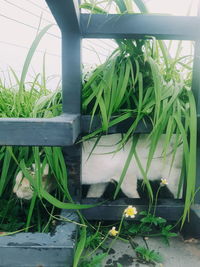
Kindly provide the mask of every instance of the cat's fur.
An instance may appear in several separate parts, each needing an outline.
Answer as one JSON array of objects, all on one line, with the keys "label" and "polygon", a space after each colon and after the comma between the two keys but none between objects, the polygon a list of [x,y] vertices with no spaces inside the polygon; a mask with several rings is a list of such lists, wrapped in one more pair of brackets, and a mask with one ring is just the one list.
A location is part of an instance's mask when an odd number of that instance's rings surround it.
[{"label": "cat's fur", "polygon": [[[25,176],[24,178],[22,171],[19,171],[15,179],[15,183],[13,188],[13,192],[15,193],[18,198],[22,199],[29,200],[32,198],[33,194],[33,190],[29,181]],[[43,171],[42,178],[42,185],[47,191],[51,191],[53,188],[53,183],[52,178],[51,180],[49,176],[48,178],[49,170],[49,166],[47,163]],[[35,164],[32,164],[32,169],[31,167],[30,173],[34,179],[35,169]]]},{"label": "cat's fur", "polygon": [[[102,196],[107,185],[112,179],[118,182],[123,169],[131,147],[131,140],[129,140],[119,152],[110,153],[117,149],[121,138],[121,134],[114,134],[110,135],[102,136],[100,140],[91,155],[90,154],[97,139],[90,140],[83,143],[82,156],[82,184],[91,184],[87,197],[100,197]],[[153,180],[162,178],[166,178],[168,182],[168,187],[175,197],[178,187],[178,181],[180,177],[182,165],[182,145],[179,146],[176,152],[175,159],[173,162],[173,166],[170,165],[172,164],[173,152],[172,154],[175,136],[172,136],[166,155],[165,161],[163,157],[163,150],[165,139],[164,133],[159,140],[149,169],[147,174],[148,180]],[[134,156],[133,156],[121,187],[122,191],[127,197],[134,198],[138,198],[139,196],[137,190],[137,179],[143,179],[143,176],[137,163]],[[137,153],[143,168],[146,169],[147,160],[148,156],[150,141],[147,134],[142,134],[139,138],[136,148]]]},{"label": "cat's fur", "polygon": [[[128,141],[121,150],[115,152],[121,139],[121,134],[113,134],[111,135],[102,136],[94,150],[92,151],[94,145],[97,139],[94,139],[83,142],[82,155],[82,184],[89,184],[90,188],[87,197],[101,197],[103,194],[108,183],[113,180],[118,182],[131,147],[131,140]],[[173,155],[172,150],[173,150],[174,136],[171,139],[170,145],[169,145],[166,158],[164,160],[162,155],[164,142],[165,142],[165,135],[162,135],[157,145],[147,176],[149,180],[153,180],[162,178],[166,178],[168,182],[168,187],[171,192],[175,196],[177,192],[178,182],[180,176],[182,164],[182,146],[179,146],[176,153],[175,159],[172,167],[171,164]],[[134,198],[138,198],[139,196],[137,190],[137,179],[143,179],[143,177],[134,156],[133,156],[121,187],[122,191],[127,197]],[[24,176],[20,170],[16,177],[13,191],[17,196],[19,198],[29,200],[33,197],[33,192],[29,180]],[[136,148],[137,153],[143,168],[146,168],[150,142],[148,135],[142,134],[139,138]],[[49,171],[48,163],[44,168],[42,184],[49,193],[52,189],[52,179],[47,179]],[[35,166],[32,166],[34,173]]]}]

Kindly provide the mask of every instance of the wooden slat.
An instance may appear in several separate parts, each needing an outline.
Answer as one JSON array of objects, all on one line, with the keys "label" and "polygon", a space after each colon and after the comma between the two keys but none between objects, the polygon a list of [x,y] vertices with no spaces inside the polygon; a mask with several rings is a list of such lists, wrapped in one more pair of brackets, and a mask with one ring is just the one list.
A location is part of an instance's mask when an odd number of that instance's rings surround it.
[{"label": "wooden slat", "polygon": [[[86,209],[82,210],[83,215],[89,220],[109,220],[111,221],[120,220],[122,216],[123,212],[128,205],[132,205],[137,208],[138,212],[146,210],[148,210],[149,207],[147,201],[146,203],[140,199],[131,199],[127,198],[125,199],[121,199],[113,201],[108,201],[95,208]],[[183,212],[184,204],[181,200],[165,199],[161,199],[163,200],[158,200],[156,211],[156,216],[159,216],[171,221],[174,221],[179,220]],[[102,199],[82,199],[82,204],[90,204],[99,203],[103,201]],[[138,215],[135,220],[139,219]]]},{"label": "wooden slat", "polygon": [[63,113],[69,113],[74,114],[80,113],[81,85],[81,74],[80,51],[80,43],[81,37],[80,33],[78,0],[61,0],[57,1],[53,0],[46,0],[46,1],[54,16],[62,33],[62,87],[63,109]]},{"label": "wooden slat", "polygon": [[56,1],[54,0],[45,0],[53,15],[57,23],[61,30],[63,29],[63,30],[67,28],[76,32],[80,30],[80,18],[79,5],[79,1],[77,0],[67,0],[69,1],[63,0]]},{"label": "wooden slat", "polygon": [[80,116],[78,115],[66,114],[61,116],[53,118],[46,119],[34,118],[0,118],[0,145],[7,145],[30,146],[63,146],[72,145],[75,141],[80,132]]},{"label": "wooden slat", "polygon": [[200,17],[173,16],[142,14],[126,14],[122,15],[112,14],[108,15],[102,14],[95,14],[91,15],[87,14],[82,14],[81,17],[82,37],[85,38],[134,38],[142,38],[150,36],[154,36],[158,39],[171,40],[195,40],[200,39]]},{"label": "wooden slat", "polygon": [[[99,116],[95,116],[93,119],[92,124],[91,123],[91,116],[87,115],[83,115],[82,117],[81,115],[81,133],[86,134],[90,132],[92,132],[100,128],[101,126],[101,120]],[[130,127],[134,121],[133,117],[132,119],[128,119],[123,122],[119,123],[116,125],[109,128],[108,133],[112,134],[113,133],[125,133]],[[138,125],[138,126],[135,131],[135,133],[149,133],[152,129],[152,125],[150,121],[151,120],[146,120],[146,124],[144,124],[141,120]]]}]

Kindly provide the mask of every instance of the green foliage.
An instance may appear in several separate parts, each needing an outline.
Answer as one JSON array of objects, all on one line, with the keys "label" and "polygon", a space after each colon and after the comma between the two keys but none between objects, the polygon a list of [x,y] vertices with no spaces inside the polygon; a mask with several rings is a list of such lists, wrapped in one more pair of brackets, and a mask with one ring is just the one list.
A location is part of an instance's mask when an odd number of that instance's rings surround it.
[{"label": "green foliage", "polygon": [[[142,223],[147,223],[152,224],[156,226],[165,224],[166,222],[166,220],[165,219],[160,217],[156,217],[153,215],[149,213],[150,214],[145,214],[147,215],[140,220]],[[141,212],[140,215],[142,215]]]},{"label": "green foliage", "polygon": [[[149,237],[154,236],[161,236],[168,245],[169,239],[178,235],[173,232],[173,225],[168,225],[166,220],[160,217],[155,216],[158,195],[157,191],[153,214],[151,211],[151,206],[153,202],[153,196],[147,173],[154,155],[159,137],[166,132],[166,138],[163,150],[164,158],[171,138],[175,132],[176,140],[173,149],[174,156],[179,145],[183,144],[184,155],[183,156],[183,172],[180,178],[178,194],[179,194],[183,185],[183,178],[186,182],[186,190],[185,207],[182,219],[182,224],[184,223],[194,196],[196,173],[196,148],[197,132],[196,109],[194,98],[191,89],[191,55],[181,56],[181,40],[177,46],[177,50],[174,57],[171,56],[170,49],[172,42],[170,42],[168,48],[164,42],[149,36],[149,39],[139,40],[119,39],[115,41],[118,46],[107,59],[104,63],[98,66],[83,78],[82,100],[83,102],[82,108],[83,114],[91,114],[91,126],[95,116],[100,116],[101,120],[101,127],[83,137],[83,141],[94,137],[98,137],[108,132],[109,128],[132,117],[133,121],[126,133],[125,133],[119,146],[119,150],[129,138],[133,138],[133,144],[131,148],[125,165],[121,175],[119,183],[114,195],[116,198],[132,157],[134,155],[141,172],[143,176],[144,182],[148,190],[150,202],[150,207],[149,211],[140,212],[140,219],[139,223],[132,223],[122,219],[120,223],[119,230],[120,238],[131,241],[135,236]],[[148,12],[143,0],[123,1],[116,0],[104,1],[98,1],[88,0],[81,6],[93,13],[109,13],[110,8],[114,6],[119,14],[132,13],[137,9],[142,13]],[[141,120],[144,124],[150,121],[152,125],[152,130],[149,136],[151,143],[146,167],[142,165],[135,149],[137,141],[134,137],[134,133]],[[148,263],[155,263],[163,261],[162,257],[156,252],[146,247],[140,246],[134,243],[133,248],[136,252],[139,259]],[[95,251],[99,246],[99,239],[102,234],[102,229],[98,229],[97,231],[87,236],[85,248]],[[101,7],[105,3],[105,9]],[[85,264],[90,262],[83,261]],[[91,14],[88,25],[92,16]]]},{"label": "green foliage", "polygon": [[[30,203],[26,205],[21,201],[25,208],[25,212],[22,217],[14,212],[10,213],[16,215],[15,220],[8,212],[3,221],[0,221],[0,230],[6,230],[13,231],[18,230],[20,225],[26,226],[27,232],[30,225],[35,225],[32,229],[40,232],[49,230],[49,225],[51,224],[53,212],[57,211],[55,207],[61,209],[77,209],[91,207],[87,205],[74,204],[69,193],[68,188],[67,172],[64,158],[60,147],[18,147],[20,146],[10,147],[0,147],[0,201],[8,201],[6,205],[1,207],[3,215],[5,210],[10,209],[15,198],[12,192],[15,182],[15,178],[21,169],[23,174],[29,181],[34,192]],[[0,77],[0,117],[15,118],[49,118],[59,116],[62,111],[62,97],[61,95],[60,82],[54,90],[48,89],[48,80],[53,77],[46,77],[45,64],[45,55],[43,61],[43,65],[41,74],[36,74],[32,79],[27,82],[27,76],[31,61],[35,51],[40,41],[51,26],[51,24],[40,31],[34,40],[29,50],[23,66],[20,79],[12,68],[10,68],[9,78],[9,83]],[[50,194],[42,187],[42,172],[46,164],[49,164],[50,171],[48,178],[54,177],[55,183],[55,190]],[[30,169],[34,163],[36,167],[35,173],[30,174]],[[39,214],[44,212],[45,216]],[[16,208],[16,212],[21,209]]]},{"label": "green foliage", "polygon": [[106,253],[103,253],[96,255],[91,258],[91,259],[86,261],[82,261],[79,266],[82,267],[102,267],[102,261],[107,255]]},{"label": "green foliage", "polygon": [[163,262],[163,259],[160,254],[156,252],[153,250],[151,250],[142,246],[137,246],[135,249],[136,252],[139,259],[143,260],[148,263],[158,263]]},{"label": "green foliage", "polygon": [[158,236],[162,237],[165,243],[169,244],[169,241],[170,237],[174,237],[178,235],[172,231],[174,227],[172,225],[168,225],[166,220],[164,218],[158,217],[146,211],[143,211],[138,214],[142,216],[139,223],[130,223],[126,221],[124,223],[124,230],[125,234],[128,234],[134,237],[135,236],[137,235],[145,237]]},{"label": "green foliage", "polygon": [[23,228],[24,224],[21,220],[19,222],[18,217],[20,215],[21,211],[19,204],[17,206],[14,200],[10,200],[0,199],[0,206],[5,208],[0,210],[0,231],[3,232],[10,232],[18,230],[21,228]]},{"label": "green foliage", "polygon": [[[42,202],[38,199],[33,207],[33,211],[30,222],[32,223],[27,225],[27,220],[28,214],[30,211],[30,207],[29,209],[30,203],[28,202],[23,203],[18,199],[10,197],[7,200],[4,196],[4,199],[0,199],[0,204],[1,208],[0,213],[0,232],[14,232],[18,230],[25,229],[32,232],[36,231],[41,232],[47,232],[51,231],[54,227],[53,223],[53,218],[49,218],[49,214],[51,214],[52,207],[46,202]],[[56,209],[55,212],[59,212]],[[49,222],[47,226],[48,219]]]},{"label": "green foliage", "polygon": [[[100,116],[101,120],[101,127],[82,138],[84,140],[107,133],[109,128],[132,117],[133,121],[119,145],[119,149],[126,141],[133,136],[138,125],[141,120],[144,124],[150,121],[152,125],[152,130],[149,135],[150,143],[150,147],[146,166],[142,166],[134,148],[130,148],[130,152],[120,178],[119,185],[115,192],[114,197],[118,195],[120,184],[122,183],[130,162],[130,158],[134,154],[143,176],[144,182],[148,190],[150,201],[153,201],[153,197],[152,190],[147,177],[149,167],[153,158],[159,138],[165,132],[166,136],[165,144],[163,148],[163,155],[165,155],[171,139],[172,135],[176,134],[176,141],[173,148],[174,156],[179,145],[183,143],[183,155],[184,175],[180,178],[179,189],[183,184],[183,176],[185,177],[186,185],[186,191],[185,206],[182,221],[183,224],[189,211],[194,195],[196,176],[196,155],[197,133],[197,120],[196,107],[194,97],[190,87],[191,83],[191,55],[181,56],[181,41],[179,42],[174,58],[170,54],[171,43],[167,46],[162,40],[157,41],[153,36],[148,39],[142,40],[118,39],[115,41],[118,46],[102,65],[97,66],[83,82],[82,99],[83,103],[82,107],[83,113],[91,115],[91,125],[95,115]],[[115,6],[119,14],[132,13],[136,6],[142,13],[148,12],[143,1],[126,1],[110,0],[106,6],[109,11],[111,6]],[[104,1],[85,1],[84,8],[96,13]]]},{"label": "green foliage", "polygon": [[175,233],[170,231],[174,228],[173,227],[172,225],[168,225],[164,226],[161,230],[161,234],[163,238],[167,245],[168,244],[169,246],[169,240],[171,237],[175,237],[178,235]]},{"label": "green foliage", "polygon": [[[162,256],[157,252],[149,248],[148,243],[148,237],[161,237],[165,243],[169,245],[170,238],[178,236],[174,231],[173,233],[174,226],[168,224],[164,218],[158,217],[154,215],[147,211],[142,211],[137,215],[141,217],[137,222],[132,220],[130,221],[125,220],[123,216],[120,222],[116,224],[116,229],[119,231],[118,235],[110,239],[110,236],[108,234],[113,225],[105,226],[98,224],[97,227],[94,224],[91,229],[90,227],[84,228],[84,231],[87,229],[87,234],[85,231],[84,234],[84,252],[80,258],[79,266],[97,266],[103,266],[102,262],[108,255],[110,249],[116,240],[119,239],[123,242],[128,242],[136,253],[137,259],[140,263],[140,261],[147,263],[156,263],[163,262]],[[134,241],[136,236],[140,237],[144,240],[145,246],[140,245]],[[83,237],[80,235],[80,239],[83,246]]]},{"label": "green foliage", "polygon": [[87,232],[86,231],[86,227],[82,227],[80,230],[80,236],[79,241],[77,245],[74,257],[73,267],[77,267],[79,263],[81,256],[85,247],[86,241],[86,236]]},{"label": "green foliage", "polygon": [[85,248],[87,249],[88,248],[94,249],[100,244],[102,240],[102,236],[99,231],[99,227],[98,227],[95,233],[89,232],[87,232],[87,236],[85,244]]}]

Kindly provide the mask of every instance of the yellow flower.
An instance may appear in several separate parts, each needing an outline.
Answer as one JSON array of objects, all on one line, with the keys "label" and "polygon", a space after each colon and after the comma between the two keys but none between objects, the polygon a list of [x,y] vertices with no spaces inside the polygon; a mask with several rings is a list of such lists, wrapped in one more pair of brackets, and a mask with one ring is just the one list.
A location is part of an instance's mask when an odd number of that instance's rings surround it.
[{"label": "yellow flower", "polygon": [[161,179],[161,181],[160,185],[163,186],[168,185],[167,179]]},{"label": "yellow flower", "polygon": [[137,209],[136,208],[132,206],[127,206],[129,207],[125,209],[124,212],[125,217],[128,218],[129,217],[134,218],[137,213]]},{"label": "yellow flower", "polygon": [[120,232],[116,231],[116,227],[112,227],[112,228],[109,232],[110,235],[115,236]]}]

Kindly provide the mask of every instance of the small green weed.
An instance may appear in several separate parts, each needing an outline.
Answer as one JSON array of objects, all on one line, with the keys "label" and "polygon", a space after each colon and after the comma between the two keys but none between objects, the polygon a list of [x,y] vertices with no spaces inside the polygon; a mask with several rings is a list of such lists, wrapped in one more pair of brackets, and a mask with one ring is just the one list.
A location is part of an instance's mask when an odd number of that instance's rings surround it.
[{"label": "small green weed", "polygon": [[[174,226],[168,224],[166,219],[159,217],[155,215],[158,195],[161,186],[165,186],[167,183],[167,179],[161,179],[161,184],[157,191],[154,206],[150,205],[148,211],[142,211],[138,213],[137,209],[132,206],[128,206],[124,211],[121,218],[121,221],[110,226],[104,226],[99,223],[96,227],[89,224],[88,225],[87,233],[84,226],[84,239],[80,237],[80,240],[82,240],[82,245],[84,245],[84,255],[80,256],[80,266],[84,266],[93,267],[94,262],[98,266],[105,257],[108,256],[110,250],[118,238],[123,242],[129,243],[135,252],[138,260],[144,263],[149,263],[154,264],[162,262],[163,260],[162,256],[157,252],[149,248],[148,243],[148,239],[152,237],[161,237],[165,244],[169,245],[170,238],[177,236],[177,233],[173,232]],[[145,247],[135,242],[135,237],[141,237],[145,243]],[[137,216],[138,217],[136,222],[133,222],[133,220],[126,220],[128,218],[133,219]],[[153,213],[151,213],[151,209],[153,209]],[[96,253],[100,251],[100,255]],[[82,234],[83,228],[81,232]]]},{"label": "small green weed", "polygon": [[105,253],[100,253],[100,254],[93,256],[90,260],[82,261],[80,265],[78,266],[81,267],[102,267],[102,260],[108,255]]},{"label": "small green weed", "polygon": [[137,253],[138,258],[146,262],[147,263],[158,263],[163,262],[163,259],[160,254],[156,252],[153,250],[149,250],[149,249],[142,246],[137,246],[135,249],[136,255]]}]

